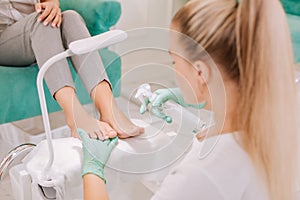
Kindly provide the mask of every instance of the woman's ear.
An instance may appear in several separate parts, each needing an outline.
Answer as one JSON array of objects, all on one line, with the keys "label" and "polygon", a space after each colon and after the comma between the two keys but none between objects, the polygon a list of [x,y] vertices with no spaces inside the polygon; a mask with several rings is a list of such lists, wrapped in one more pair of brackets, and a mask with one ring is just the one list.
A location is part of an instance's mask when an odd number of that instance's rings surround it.
[{"label": "woman's ear", "polygon": [[204,62],[200,60],[199,60],[194,63],[194,67],[196,68],[198,75],[198,80],[199,80],[201,85],[203,85],[207,84],[208,81],[210,76],[210,69],[205,62]]}]

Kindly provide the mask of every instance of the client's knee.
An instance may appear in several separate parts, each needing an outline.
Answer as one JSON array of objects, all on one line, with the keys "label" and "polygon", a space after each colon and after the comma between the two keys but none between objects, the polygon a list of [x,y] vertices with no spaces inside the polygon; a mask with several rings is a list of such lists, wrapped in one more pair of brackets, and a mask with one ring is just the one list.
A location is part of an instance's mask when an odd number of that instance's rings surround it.
[{"label": "client's knee", "polygon": [[41,15],[37,13],[32,13],[30,17],[29,23],[27,27],[31,30],[32,36],[35,35],[42,36],[40,35],[47,36],[49,34],[60,34],[60,29],[55,27],[52,27],[51,24],[45,25],[42,23],[45,21],[38,21],[38,17]]},{"label": "client's knee", "polygon": [[80,14],[73,10],[67,10],[63,12],[62,11],[63,17],[63,21],[64,23],[69,22],[73,22],[77,21],[84,22],[84,21]]}]

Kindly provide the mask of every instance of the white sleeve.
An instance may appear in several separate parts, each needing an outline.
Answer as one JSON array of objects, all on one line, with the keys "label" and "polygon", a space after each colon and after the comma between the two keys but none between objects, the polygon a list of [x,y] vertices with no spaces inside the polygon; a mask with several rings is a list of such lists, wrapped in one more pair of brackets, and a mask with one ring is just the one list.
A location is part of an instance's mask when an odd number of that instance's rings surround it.
[{"label": "white sleeve", "polygon": [[220,191],[215,183],[215,180],[211,180],[210,175],[200,169],[190,165],[191,166],[180,166],[172,171],[164,180],[160,188],[157,192],[152,198],[151,200],[179,200],[186,199],[191,200],[195,199],[200,200],[200,199],[207,200],[220,200],[224,199]]}]

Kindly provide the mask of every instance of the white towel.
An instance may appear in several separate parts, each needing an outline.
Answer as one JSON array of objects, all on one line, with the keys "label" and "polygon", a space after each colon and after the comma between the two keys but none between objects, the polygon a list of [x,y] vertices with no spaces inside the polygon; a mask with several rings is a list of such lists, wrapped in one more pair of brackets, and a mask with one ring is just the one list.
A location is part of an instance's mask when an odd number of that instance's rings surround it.
[{"label": "white towel", "polygon": [[[59,200],[61,199],[65,200],[82,198],[83,194],[82,185],[81,171],[82,155],[82,148],[81,141],[77,139],[73,138],[62,138],[53,140],[54,154],[54,159],[53,164],[50,171],[45,174],[51,177],[52,181],[49,188],[43,188],[44,192],[51,196],[55,195],[55,199]],[[44,195],[39,184],[39,180],[48,161],[48,150],[47,141],[45,140],[40,142],[34,150],[23,159],[23,163],[25,164],[27,170],[33,179],[32,186],[35,191],[39,193],[40,197],[47,200],[46,195]]]}]

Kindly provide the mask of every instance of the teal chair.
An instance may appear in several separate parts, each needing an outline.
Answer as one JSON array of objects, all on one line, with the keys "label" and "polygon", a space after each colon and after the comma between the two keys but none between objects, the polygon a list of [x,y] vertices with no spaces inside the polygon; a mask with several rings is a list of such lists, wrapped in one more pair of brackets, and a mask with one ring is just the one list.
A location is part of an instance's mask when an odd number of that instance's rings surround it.
[{"label": "teal chair", "polygon": [[[41,115],[36,84],[36,79],[38,71],[38,65],[19,67],[19,68],[7,66],[0,66],[0,124],[6,123]],[[60,0],[62,10],[76,10],[84,19],[92,36],[108,31],[110,27],[116,24],[119,19],[121,12],[121,8],[120,3],[116,0]],[[120,94],[121,61],[118,55],[108,49],[101,49],[99,53],[103,61],[107,73],[112,85],[114,96],[119,96]],[[78,96],[82,104],[90,103],[91,101],[82,83],[69,62]],[[46,100],[49,113],[59,111],[60,107],[52,97],[46,85],[44,83]]]},{"label": "teal chair", "polygon": [[281,0],[281,1],[286,13],[287,13],[288,24],[290,29],[292,39],[294,54],[295,61],[296,63],[300,63],[300,1],[298,0]]}]

